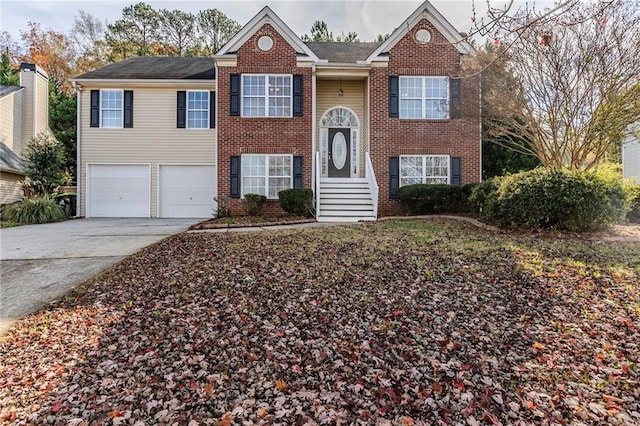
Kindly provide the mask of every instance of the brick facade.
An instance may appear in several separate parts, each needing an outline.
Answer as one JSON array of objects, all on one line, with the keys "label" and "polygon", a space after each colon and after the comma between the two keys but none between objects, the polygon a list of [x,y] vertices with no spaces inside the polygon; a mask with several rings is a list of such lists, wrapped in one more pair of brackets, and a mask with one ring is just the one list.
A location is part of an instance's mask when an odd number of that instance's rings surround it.
[{"label": "brick facade", "polygon": [[[312,68],[297,66],[296,51],[269,23],[264,23],[237,51],[237,65],[232,67],[218,66],[219,121],[218,132],[218,197],[225,198],[230,194],[230,157],[249,153],[264,154],[290,154],[304,157],[304,187],[311,187],[312,177]],[[390,49],[388,66],[373,66],[369,72],[370,104],[370,150],[377,181],[380,187],[379,216],[397,214],[400,209],[397,201],[389,198],[389,157],[415,154],[442,154],[461,158],[463,183],[479,182],[481,165],[479,76],[461,80],[461,107],[460,118],[441,120],[408,120],[389,117],[388,77],[409,75],[460,77],[462,54],[426,19],[422,19]],[[246,118],[230,115],[230,75],[236,73],[272,73],[299,74],[304,76],[303,103],[303,116],[286,118]],[[270,36],[275,43],[267,53],[258,48],[258,39],[264,35]],[[418,43],[414,34],[421,29],[428,29],[432,36],[431,42],[424,44]],[[245,207],[239,199],[231,199],[231,207],[234,214],[245,214]],[[278,201],[268,201],[265,211],[269,213],[281,213]]]},{"label": "brick facade", "polygon": [[[219,99],[218,124],[218,198],[222,199],[230,195],[230,157],[245,154],[291,154],[295,156],[303,156],[303,187],[311,187],[312,147],[312,100],[311,67],[297,67],[296,52],[286,40],[269,24],[264,24],[253,36],[237,50],[237,67],[218,67],[218,93]],[[303,116],[283,118],[244,118],[240,116],[230,116],[230,76],[237,73],[275,73],[303,75]],[[274,46],[266,53],[258,48],[258,39],[266,34],[274,40]],[[283,213],[277,200],[270,200],[265,205],[264,212],[270,214]],[[230,205],[234,214],[245,214],[245,205],[238,199],[230,199]]]},{"label": "brick facade", "polygon": [[[445,154],[454,157],[461,157],[462,167],[462,183],[480,182],[481,153],[480,138],[480,78],[463,79],[461,85],[461,113],[459,119],[439,120],[408,120],[389,117],[388,96],[388,77],[396,75],[448,76],[452,77],[461,76],[461,56],[456,47],[447,41],[427,20],[423,19],[417,24],[390,50],[388,67],[373,67],[370,73],[371,101],[370,150],[377,181],[380,188],[379,207],[379,216],[391,215],[399,212],[398,202],[389,198],[389,158],[402,155],[421,154]],[[415,33],[422,28],[429,30],[432,35],[432,41],[422,45],[415,40]]]}]

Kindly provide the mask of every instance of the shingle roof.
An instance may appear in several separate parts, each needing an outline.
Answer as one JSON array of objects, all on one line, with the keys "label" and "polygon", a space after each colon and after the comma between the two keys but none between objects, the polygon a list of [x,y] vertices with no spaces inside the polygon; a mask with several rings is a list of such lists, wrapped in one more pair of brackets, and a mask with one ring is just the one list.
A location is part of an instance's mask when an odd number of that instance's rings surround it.
[{"label": "shingle roof", "polygon": [[21,172],[23,171],[23,166],[22,161],[19,156],[15,154],[12,150],[7,147],[4,143],[0,142],[0,169],[16,171]]},{"label": "shingle roof", "polygon": [[1,97],[20,90],[24,87],[18,86],[0,85],[0,97]]},{"label": "shingle roof", "polygon": [[324,59],[334,63],[355,63],[358,61],[365,60],[379,45],[379,43],[367,42],[343,43],[345,42],[307,42],[306,44],[320,59]]},{"label": "shingle roof", "polygon": [[215,79],[215,73],[214,62],[212,58],[192,57],[134,57],[75,77],[77,79],[185,79],[202,80],[211,79]]}]

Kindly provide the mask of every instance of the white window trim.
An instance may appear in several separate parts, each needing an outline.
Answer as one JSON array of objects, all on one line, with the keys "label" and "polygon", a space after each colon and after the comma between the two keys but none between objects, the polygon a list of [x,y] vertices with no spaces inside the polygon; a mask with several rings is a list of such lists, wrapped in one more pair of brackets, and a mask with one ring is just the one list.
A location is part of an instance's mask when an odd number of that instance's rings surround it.
[{"label": "white window trim", "polygon": [[426,175],[426,158],[447,158],[447,169],[446,184],[451,184],[451,155],[436,155],[418,154],[416,155],[404,155],[400,156],[399,163],[399,175],[398,179],[399,183],[399,187],[405,186],[402,183],[402,158],[414,157],[418,157],[422,158],[422,169],[421,184],[430,184],[427,182],[427,178],[441,178],[441,176]]},{"label": "white window trim", "polygon": [[[100,128],[111,129],[120,129],[124,128],[124,89],[100,89],[100,101],[99,110],[100,114],[99,121]],[[102,104],[104,97],[104,92],[120,92],[122,101],[122,107],[120,111],[121,113],[121,126],[103,126],[103,108]],[[107,109],[110,110],[112,109]]]},{"label": "white window trim", "polygon": [[[186,102],[185,123],[187,129],[198,130],[208,130],[210,127],[210,114],[209,112],[211,107],[210,103],[211,99],[210,92],[205,90],[188,90],[186,96]],[[189,110],[190,112],[189,103],[189,93],[206,93],[207,104],[208,106],[206,112],[206,123],[205,127],[189,127]],[[199,109],[194,109],[191,111],[204,111]]]},{"label": "white window trim", "polygon": [[[241,74],[240,105],[241,117],[252,118],[289,118],[293,117],[293,74],[264,74],[248,73],[246,74]],[[270,77],[288,77],[290,84],[290,93],[289,97],[290,101],[289,110],[289,114],[281,116],[269,116],[269,103],[268,82]],[[245,96],[252,98],[258,98],[261,96],[251,95],[245,95],[244,86],[244,77],[255,77],[253,76],[264,77],[265,79],[265,95],[263,97],[265,101],[264,111],[265,115],[257,116],[244,116],[244,102]],[[286,98],[283,96],[277,96],[276,98]]]},{"label": "white window trim", "polygon": [[[265,157],[265,166],[264,175],[260,176],[249,176],[252,177],[265,177],[265,191],[267,199],[278,199],[278,197],[269,197],[269,157],[289,157],[290,161],[290,166],[291,174],[289,175],[290,183],[289,188],[293,188],[293,154],[243,154],[241,157],[241,163],[240,168],[241,172],[240,177],[240,189],[241,199],[244,199],[245,192],[244,189],[244,180],[245,176],[242,172],[243,162],[245,158],[252,157]],[[273,176],[273,178],[286,178],[286,176]]]},{"label": "white window trim", "polygon": [[[451,79],[447,76],[400,76],[400,80],[398,84],[399,93],[402,87],[402,80],[420,78],[422,81],[422,93],[420,98],[403,98],[402,97],[401,92],[398,100],[398,110],[400,119],[409,120],[447,120],[451,118],[450,93],[450,87]],[[447,104],[447,112],[446,117],[436,118],[426,117],[427,111],[426,104],[427,106],[427,101],[436,100],[441,100],[444,98],[427,98],[426,95],[427,85],[425,84],[426,80],[432,78],[447,78],[447,93],[444,99]],[[416,100],[418,99],[421,101],[421,108],[422,116],[417,118],[413,117],[403,117],[401,105],[403,100]]]}]

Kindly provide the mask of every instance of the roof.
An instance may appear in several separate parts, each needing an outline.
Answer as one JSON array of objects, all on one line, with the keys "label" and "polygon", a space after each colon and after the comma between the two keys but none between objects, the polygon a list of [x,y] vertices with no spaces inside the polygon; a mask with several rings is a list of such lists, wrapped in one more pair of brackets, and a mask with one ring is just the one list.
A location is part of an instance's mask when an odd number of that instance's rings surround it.
[{"label": "roof", "polygon": [[3,97],[14,92],[16,92],[24,88],[20,86],[18,86],[0,85],[0,97]]},{"label": "roof", "polygon": [[213,58],[191,57],[133,57],[81,75],[73,79],[137,79],[188,80],[211,80],[215,79],[215,70]]},{"label": "roof", "polygon": [[356,63],[359,61],[364,61],[379,45],[379,43],[369,42],[354,42],[350,43],[340,42],[307,42],[306,44],[320,59],[324,59],[334,63]]},{"label": "roof", "polygon": [[15,171],[21,173],[23,172],[23,166],[22,161],[19,156],[6,146],[4,143],[0,142],[0,169],[4,170],[8,170]]}]

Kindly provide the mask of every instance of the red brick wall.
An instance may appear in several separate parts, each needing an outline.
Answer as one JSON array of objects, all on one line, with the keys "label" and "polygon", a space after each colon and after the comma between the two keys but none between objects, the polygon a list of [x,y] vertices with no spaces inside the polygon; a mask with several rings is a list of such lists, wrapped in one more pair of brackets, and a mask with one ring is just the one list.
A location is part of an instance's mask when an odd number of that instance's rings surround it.
[{"label": "red brick wall", "polygon": [[[311,97],[312,79],[311,68],[300,68],[296,66],[296,52],[279,34],[271,25],[265,24],[237,51],[237,67],[218,67],[218,94],[219,98],[218,127],[218,197],[228,197],[230,192],[230,157],[249,153],[278,154],[290,154],[303,157],[304,175],[303,186],[311,187],[312,145],[312,104]],[[303,75],[303,116],[284,118],[246,118],[229,115],[230,83],[230,75],[235,73],[268,73],[299,74]],[[260,51],[256,43],[262,35],[268,35],[275,41],[272,49],[267,52]],[[277,200],[269,201],[265,205],[264,212],[270,214],[284,214]],[[245,214],[246,205],[238,199],[230,200],[233,214]]]},{"label": "red brick wall", "polygon": [[[479,78],[463,79],[461,85],[461,118],[448,120],[404,120],[388,117],[388,79],[389,75],[459,76],[461,54],[424,18],[391,49],[387,68],[378,67],[371,69],[371,99],[370,150],[377,181],[380,187],[379,208],[379,216],[396,214],[400,212],[398,201],[389,199],[389,157],[413,154],[445,154],[454,157],[461,157],[463,183],[480,182],[480,131]],[[431,41],[424,45],[418,43],[415,38],[415,32],[423,28],[428,29],[432,35]]]}]

